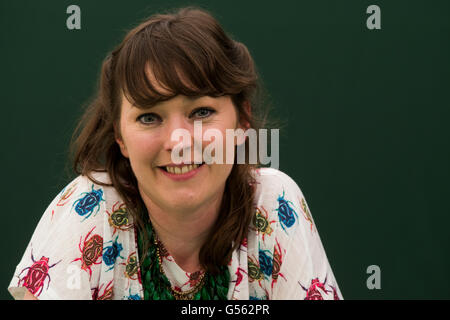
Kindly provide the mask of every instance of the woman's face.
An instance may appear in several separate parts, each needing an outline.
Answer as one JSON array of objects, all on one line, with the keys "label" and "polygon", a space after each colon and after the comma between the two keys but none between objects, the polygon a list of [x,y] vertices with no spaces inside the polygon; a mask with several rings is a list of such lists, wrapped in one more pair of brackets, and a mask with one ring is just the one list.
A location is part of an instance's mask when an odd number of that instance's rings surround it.
[{"label": "woman's face", "polygon": [[[211,203],[219,201],[222,197],[226,180],[231,172],[233,164],[215,164],[204,164],[193,170],[181,175],[168,172],[166,166],[175,166],[171,154],[173,149],[182,140],[172,141],[171,136],[174,130],[182,128],[190,133],[192,147],[182,149],[189,154],[190,163],[194,164],[194,152],[202,155],[205,147],[213,141],[200,141],[198,148],[194,148],[194,121],[201,121],[202,127],[202,134],[209,129],[215,129],[222,134],[224,147],[225,145],[226,129],[239,129],[238,113],[229,96],[224,96],[216,98],[205,96],[196,99],[179,95],[169,100],[159,103],[149,109],[140,109],[134,106],[122,95],[120,126],[121,137],[116,139],[121,148],[122,155],[129,158],[132,169],[137,179],[141,195],[159,208],[172,211],[177,210],[193,210],[200,209]],[[225,157],[226,151],[222,151]]]}]

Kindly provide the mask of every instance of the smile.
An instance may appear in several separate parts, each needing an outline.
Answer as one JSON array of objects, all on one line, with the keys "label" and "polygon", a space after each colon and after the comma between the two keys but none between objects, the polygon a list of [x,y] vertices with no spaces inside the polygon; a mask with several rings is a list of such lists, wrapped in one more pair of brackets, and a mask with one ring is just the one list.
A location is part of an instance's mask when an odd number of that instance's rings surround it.
[{"label": "smile", "polygon": [[185,165],[181,167],[170,167],[168,166],[163,168],[167,171],[173,174],[184,174],[193,170],[199,167],[201,165],[195,164],[191,165]]},{"label": "smile", "polygon": [[175,180],[185,180],[190,178],[194,176],[203,168],[205,163],[203,163],[200,165],[198,164],[186,165],[178,167],[176,166],[168,166],[158,167],[164,175],[165,175]]}]

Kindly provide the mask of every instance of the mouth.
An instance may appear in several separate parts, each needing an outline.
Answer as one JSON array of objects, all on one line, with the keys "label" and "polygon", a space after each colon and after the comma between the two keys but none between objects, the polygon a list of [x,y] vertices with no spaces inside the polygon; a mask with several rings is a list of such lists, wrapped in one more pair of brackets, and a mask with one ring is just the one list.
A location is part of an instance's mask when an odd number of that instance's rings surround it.
[{"label": "mouth", "polygon": [[201,167],[206,163],[204,162],[200,164],[194,164],[179,166],[159,166],[158,168],[170,174],[177,175],[183,175],[190,172],[195,170]]}]

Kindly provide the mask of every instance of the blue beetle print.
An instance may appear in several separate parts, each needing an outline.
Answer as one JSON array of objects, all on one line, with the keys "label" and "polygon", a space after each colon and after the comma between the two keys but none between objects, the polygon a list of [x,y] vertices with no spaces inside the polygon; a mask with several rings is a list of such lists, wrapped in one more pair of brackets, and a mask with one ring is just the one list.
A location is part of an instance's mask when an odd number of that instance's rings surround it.
[{"label": "blue beetle print", "polygon": [[100,202],[105,201],[103,198],[103,189],[94,190],[94,185],[92,185],[92,192],[85,192],[80,195],[84,196],[73,203],[72,209],[75,205],[75,210],[79,216],[86,216],[82,221],[86,220],[94,211],[96,209],[97,209],[94,215],[95,216],[98,212],[100,208]]},{"label": "blue beetle print", "polygon": [[273,268],[273,259],[271,256],[271,255],[270,251],[266,250],[259,250],[259,259],[260,269],[262,273],[266,276],[271,276]]},{"label": "blue beetle print", "polygon": [[114,268],[115,260],[119,257],[123,259],[124,259],[120,254],[120,253],[123,249],[122,244],[121,244],[117,242],[118,237],[117,235],[114,241],[111,240],[106,243],[111,243],[111,245],[103,248],[103,260],[107,266],[111,266],[107,271],[109,271]]},{"label": "blue beetle print", "polygon": [[284,198],[285,194],[284,189],[283,191],[283,195],[278,197],[277,202],[278,200],[279,204],[278,210],[277,208],[280,223],[284,231],[287,233],[286,228],[289,228],[293,226],[296,220],[296,217],[298,220],[298,216],[294,209],[289,205],[293,203],[292,202]]},{"label": "blue beetle print", "polygon": [[249,296],[249,300],[256,300],[254,301],[261,300],[267,300],[268,298],[268,294],[266,290],[261,287],[265,292],[265,294],[263,294],[259,295],[256,291],[257,290],[252,290],[254,291],[252,295],[251,293]]},{"label": "blue beetle print", "polygon": [[130,295],[128,296],[128,300],[141,300],[141,297],[137,294],[133,294],[135,295]]},{"label": "blue beetle print", "polygon": [[123,299],[128,300],[141,300],[141,298],[139,294],[138,293],[134,294],[131,294],[131,289],[130,287],[128,296],[124,296]]}]

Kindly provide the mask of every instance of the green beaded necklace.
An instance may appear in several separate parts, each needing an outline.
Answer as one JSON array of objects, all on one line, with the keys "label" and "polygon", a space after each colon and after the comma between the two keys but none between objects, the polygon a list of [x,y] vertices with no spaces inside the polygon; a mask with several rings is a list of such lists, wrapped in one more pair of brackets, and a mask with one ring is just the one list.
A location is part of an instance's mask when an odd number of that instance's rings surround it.
[{"label": "green beaded necklace", "polygon": [[[160,264],[157,245],[155,243],[155,237],[150,221],[146,225],[146,231],[151,243],[148,254],[141,265],[141,273],[144,292],[144,300],[169,300],[180,299],[172,288],[170,282],[167,277],[162,271]],[[217,276],[213,276],[206,272],[202,281],[204,282],[200,290],[193,295],[192,300],[226,300],[229,286],[230,276],[227,266],[220,266],[220,272]],[[139,256],[143,257],[143,238],[138,230],[138,244]]]}]

